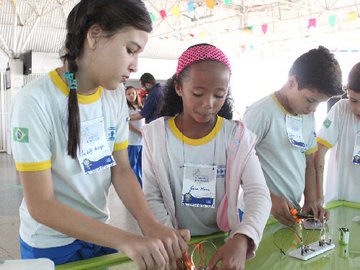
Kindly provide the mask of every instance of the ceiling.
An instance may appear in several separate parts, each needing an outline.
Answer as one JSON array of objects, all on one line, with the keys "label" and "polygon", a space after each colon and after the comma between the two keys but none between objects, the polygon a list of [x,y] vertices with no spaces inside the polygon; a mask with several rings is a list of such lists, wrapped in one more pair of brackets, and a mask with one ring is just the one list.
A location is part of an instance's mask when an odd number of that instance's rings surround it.
[{"label": "ceiling", "polygon": [[[144,57],[169,59],[176,59],[182,50],[191,44],[202,42],[230,45],[238,51],[271,48],[280,44],[289,44],[293,46],[305,39],[333,37],[332,42],[336,43],[340,41],[351,43],[353,47],[359,47],[360,22],[359,17],[360,0],[186,0],[144,0],[153,20],[153,31],[149,42],[143,54]],[[78,0],[0,0],[0,49],[10,57],[17,58],[24,52],[31,50],[39,52],[59,52],[64,42],[66,17]]]}]

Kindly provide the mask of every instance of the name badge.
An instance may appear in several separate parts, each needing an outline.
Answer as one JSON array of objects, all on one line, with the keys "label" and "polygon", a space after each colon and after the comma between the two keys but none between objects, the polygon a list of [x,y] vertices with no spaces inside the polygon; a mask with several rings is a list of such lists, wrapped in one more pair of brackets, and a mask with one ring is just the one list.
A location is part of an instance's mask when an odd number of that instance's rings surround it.
[{"label": "name badge", "polygon": [[288,138],[292,146],[303,149],[302,150],[302,151],[306,151],[306,145],[303,138],[302,129],[302,120],[300,117],[287,114],[286,117],[286,127]]},{"label": "name badge", "polygon": [[89,121],[81,122],[81,134],[80,147],[77,153],[78,161],[80,162],[81,168],[85,175],[93,174],[94,173],[116,165],[116,163],[113,157],[108,145],[104,127],[104,118],[100,117]]},{"label": "name badge", "polygon": [[183,181],[182,196],[182,205],[187,206],[196,207],[211,208],[215,208],[216,183],[217,169],[217,165],[205,165],[185,164],[184,167]]},{"label": "name badge", "polygon": [[354,148],[353,155],[353,161],[352,159],[353,164],[358,164],[359,166],[360,162],[360,131],[358,131],[356,135]]}]

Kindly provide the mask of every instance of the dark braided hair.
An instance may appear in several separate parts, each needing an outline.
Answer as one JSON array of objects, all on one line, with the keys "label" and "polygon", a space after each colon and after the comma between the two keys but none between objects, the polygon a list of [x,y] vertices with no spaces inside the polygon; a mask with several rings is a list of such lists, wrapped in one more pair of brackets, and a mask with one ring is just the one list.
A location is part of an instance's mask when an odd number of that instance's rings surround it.
[{"label": "dark braided hair", "polygon": [[[74,74],[75,80],[78,69],[77,60],[82,54],[83,48],[87,33],[91,26],[97,24],[106,33],[106,37],[110,38],[123,28],[130,26],[148,33],[152,31],[152,23],[148,12],[144,4],[141,0],[81,0],[71,11],[67,19],[67,34],[65,42],[65,54],[61,56],[62,60],[68,64],[68,71]],[[80,117],[76,90],[70,90],[68,101],[68,142],[67,149],[68,153],[72,158],[76,157],[77,148],[80,144]]]},{"label": "dark braided hair", "polygon": [[[176,115],[176,114],[180,114],[183,110],[183,104],[182,99],[177,93],[175,89],[175,82],[179,83],[181,86],[183,81],[189,74],[190,69],[193,64],[191,64],[182,71],[179,75],[178,79],[176,79],[176,73],[168,80],[164,89],[164,96],[162,100],[161,107],[159,114],[159,117],[164,116],[168,116],[172,117]],[[233,116],[233,101],[230,90],[229,90],[224,103],[222,107],[218,113],[218,115],[224,118],[231,120]],[[200,62],[207,61],[214,61],[212,60],[203,60],[195,63],[195,64]]]}]

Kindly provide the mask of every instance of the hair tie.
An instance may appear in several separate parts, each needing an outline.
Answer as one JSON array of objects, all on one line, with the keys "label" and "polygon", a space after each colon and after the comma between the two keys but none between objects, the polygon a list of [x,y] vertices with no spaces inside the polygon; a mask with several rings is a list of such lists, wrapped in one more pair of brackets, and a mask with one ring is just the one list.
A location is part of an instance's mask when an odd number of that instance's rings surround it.
[{"label": "hair tie", "polygon": [[70,90],[75,90],[76,92],[77,88],[77,81],[74,77],[74,73],[70,72],[65,72],[64,75],[65,77],[68,81],[69,86]]}]

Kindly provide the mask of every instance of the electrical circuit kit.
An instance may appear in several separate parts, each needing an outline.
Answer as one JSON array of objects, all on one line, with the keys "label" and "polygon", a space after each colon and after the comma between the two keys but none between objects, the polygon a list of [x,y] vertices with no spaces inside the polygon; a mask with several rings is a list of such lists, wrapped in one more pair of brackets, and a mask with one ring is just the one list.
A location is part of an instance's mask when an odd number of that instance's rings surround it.
[{"label": "electrical circuit kit", "polygon": [[[323,253],[335,248],[335,246],[332,242],[329,236],[329,230],[326,218],[321,221],[313,219],[315,218],[311,215],[304,215],[299,211],[295,209],[291,209],[290,212],[294,217],[296,221],[296,234],[299,239],[300,247],[289,252],[289,256],[302,260],[308,260]],[[320,238],[318,241],[305,245],[303,239],[303,233],[304,223],[307,223],[307,228],[313,230],[320,229]]]}]

